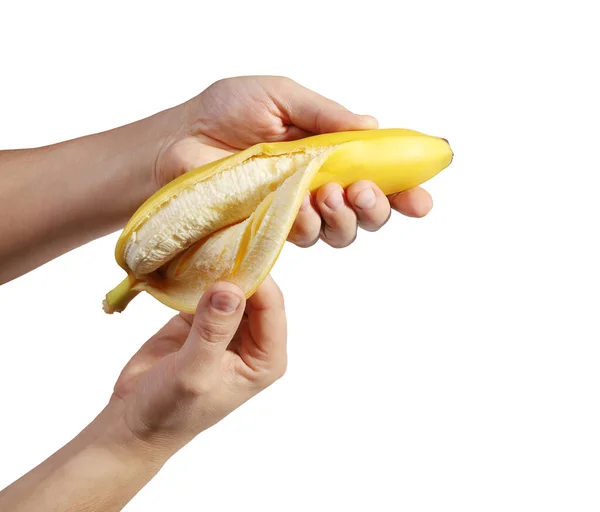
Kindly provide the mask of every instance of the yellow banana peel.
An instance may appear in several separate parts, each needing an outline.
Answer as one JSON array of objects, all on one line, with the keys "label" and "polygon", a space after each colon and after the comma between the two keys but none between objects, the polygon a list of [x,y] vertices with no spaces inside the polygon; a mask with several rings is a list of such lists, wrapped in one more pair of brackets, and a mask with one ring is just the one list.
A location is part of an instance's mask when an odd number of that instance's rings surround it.
[{"label": "yellow banana peel", "polygon": [[374,181],[387,196],[422,184],[451,164],[453,154],[447,140],[406,129],[379,129],[318,135],[290,142],[262,143],[184,174],[155,193],[133,215],[120,235],[115,252],[116,261],[129,275],[106,295],[103,306],[106,313],[121,312],[138,293],[145,291],[164,304],[178,311],[193,313],[204,291],[213,283],[224,280],[238,284],[248,298],[266,277],[277,260],[307,191],[314,191],[326,183],[337,182],[343,187],[364,179]]}]

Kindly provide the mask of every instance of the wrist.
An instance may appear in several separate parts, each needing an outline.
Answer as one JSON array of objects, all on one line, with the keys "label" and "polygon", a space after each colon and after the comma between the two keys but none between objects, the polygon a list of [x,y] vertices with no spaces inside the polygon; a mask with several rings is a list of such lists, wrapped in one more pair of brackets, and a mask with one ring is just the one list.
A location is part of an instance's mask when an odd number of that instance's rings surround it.
[{"label": "wrist", "polygon": [[157,169],[158,161],[161,154],[184,130],[185,105],[181,105],[165,110],[146,118],[97,135],[100,139],[100,143],[106,150],[107,157],[114,161],[119,176],[126,186],[125,191],[129,197],[131,205],[128,217],[151,195],[164,185]]},{"label": "wrist", "polygon": [[168,454],[144,445],[138,441],[122,427],[122,412],[117,404],[111,402],[78,436],[39,465],[0,493],[0,509],[18,512],[27,512],[35,510],[99,510],[110,512],[121,510],[159,471],[168,458]]},{"label": "wrist", "polygon": [[85,444],[95,450],[101,450],[124,466],[136,468],[141,471],[158,471],[176,451],[168,445],[157,440],[149,441],[136,435],[127,423],[125,407],[121,400],[113,396],[108,404],[104,409],[91,423]]},{"label": "wrist", "polygon": [[64,178],[72,183],[73,196],[67,204],[70,209],[68,219],[75,219],[79,222],[86,220],[88,226],[97,227],[96,236],[120,229],[145,200],[160,188],[156,175],[156,162],[162,148],[181,129],[183,108],[177,106],[132,123],[110,130],[36,149],[40,162],[55,172],[63,172],[67,174]]}]

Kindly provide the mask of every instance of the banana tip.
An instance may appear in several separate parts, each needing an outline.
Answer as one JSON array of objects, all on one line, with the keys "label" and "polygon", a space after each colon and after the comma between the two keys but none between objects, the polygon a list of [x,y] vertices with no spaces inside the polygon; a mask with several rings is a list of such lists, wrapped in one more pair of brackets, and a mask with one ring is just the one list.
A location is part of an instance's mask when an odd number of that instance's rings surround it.
[{"label": "banana tip", "polygon": [[133,288],[137,281],[133,276],[128,276],[116,287],[108,293],[103,301],[103,311],[108,314],[112,314],[116,312],[122,312],[133,298],[135,298],[140,291]]},{"label": "banana tip", "polygon": [[111,314],[112,314],[118,311],[117,310],[113,308],[110,304],[107,299],[104,299],[102,303],[102,308],[104,312],[104,313]]}]

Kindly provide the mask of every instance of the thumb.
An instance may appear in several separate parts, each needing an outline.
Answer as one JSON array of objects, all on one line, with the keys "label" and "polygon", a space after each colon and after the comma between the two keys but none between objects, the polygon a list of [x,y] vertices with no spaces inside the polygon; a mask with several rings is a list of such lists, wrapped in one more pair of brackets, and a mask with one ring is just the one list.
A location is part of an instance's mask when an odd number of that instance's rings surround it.
[{"label": "thumb", "polygon": [[179,352],[183,359],[183,364],[194,372],[206,374],[209,369],[218,369],[223,355],[239,327],[245,307],[245,296],[241,289],[232,283],[222,282],[213,285],[204,293],[197,307],[187,340]]},{"label": "thumb", "polygon": [[293,124],[302,129],[314,133],[328,133],[342,131],[373,129],[378,128],[378,121],[370,115],[361,115],[353,113],[341,105],[321,95],[294,82],[290,81],[280,98],[279,105]]}]

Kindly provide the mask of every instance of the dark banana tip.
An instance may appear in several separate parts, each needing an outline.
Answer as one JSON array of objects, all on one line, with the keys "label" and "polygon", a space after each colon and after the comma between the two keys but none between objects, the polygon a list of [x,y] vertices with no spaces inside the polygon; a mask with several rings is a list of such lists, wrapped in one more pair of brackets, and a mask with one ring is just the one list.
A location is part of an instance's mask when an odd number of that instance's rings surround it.
[{"label": "dark banana tip", "polygon": [[452,156],[450,162],[451,164],[452,162],[454,157],[454,153],[452,149],[448,140],[442,137],[439,138],[444,141],[448,144],[448,145],[452,154]]}]

